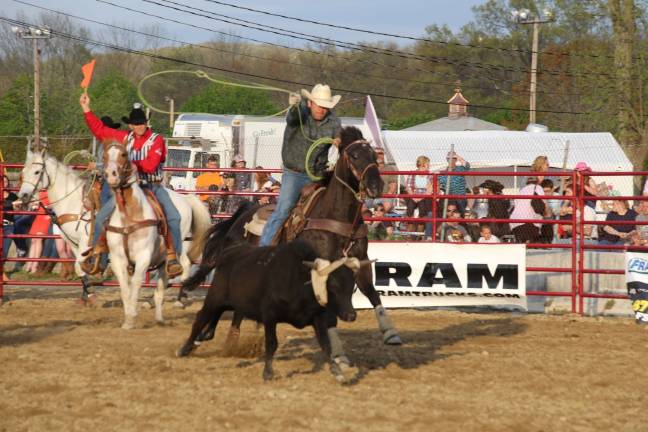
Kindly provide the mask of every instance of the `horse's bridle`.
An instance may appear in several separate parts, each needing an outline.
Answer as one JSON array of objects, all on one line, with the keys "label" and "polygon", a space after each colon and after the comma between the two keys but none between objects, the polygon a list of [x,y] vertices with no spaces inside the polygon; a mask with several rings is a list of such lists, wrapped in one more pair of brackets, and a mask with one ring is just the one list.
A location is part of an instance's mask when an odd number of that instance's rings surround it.
[{"label": "horse's bridle", "polygon": [[[34,200],[33,198],[37,191],[41,189],[45,189],[52,184],[49,174],[47,171],[46,166],[45,157],[43,157],[43,162],[32,162],[32,165],[41,165],[42,169],[35,183],[30,182],[23,179],[23,183],[29,184],[33,186],[33,190],[28,197],[27,202],[22,201],[24,205],[30,204],[30,203],[39,201],[38,199]],[[47,177],[47,187],[42,186],[41,188],[37,187],[41,184],[44,173]]]},{"label": "horse's bridle", "polygon": [[131,177],[133,173],[132,163],[129,163],[127,147],[123,144],[114,142],[105,149],[104,154],[104,168],[106,165],[106,160],[105,160],[108,156],[109,152],[113,147],[118,149],[121,152],[126,155],[125,164],[118,163],[118,173],[121,179],[120,183],[114,188],[124,188],[129,186],[133,183],[128,181]]},{"label": "horse's bridle", "polygon": [[334,178],[341,183],[351,191],[359,202],[364,202],[364,190],[363,179],[368,170],[373,167],[378,168],[377,164],[373,162],[368,164],[359,174],[358,171],[349,159],[348,150],[355,145],[369,145],[368,141],[363,139],[359,139],[345,146],[342,152],[342,158],[351,171],[358,182],[359,186],[359,190],[357,191],[353,189],[350,185],[339,177],[337,171],[338,164],[337,163],[334,172]]}]

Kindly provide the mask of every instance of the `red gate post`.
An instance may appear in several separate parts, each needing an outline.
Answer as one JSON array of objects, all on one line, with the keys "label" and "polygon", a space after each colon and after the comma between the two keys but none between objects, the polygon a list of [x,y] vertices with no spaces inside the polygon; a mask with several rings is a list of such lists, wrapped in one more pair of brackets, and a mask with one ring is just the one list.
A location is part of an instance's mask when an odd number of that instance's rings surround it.
[{"label": "red gate post", "polygon": [[572,204],[572,219],[571,217],[572,233],[571,251],[572,259],[571,269],[572,281],[572,285],[571,289],[572,313],[577,313],[576,299],[578,292],[578,275],[577,271],[578,265],[578,259],[577,250],[578,244],[576,240],[577,224],[576,216],[578,211],[578,202],[576,198],[576,190],[577,186],[575,173],[572,173],[572,194],[569,198]]},{"label": "red gate post", "polygon": [[585,217],[584,212],[584,175],[575,175],[576,179],[578,179],[578,185],[577,185],[579,192],[576,201],[580,218],[578,222],[579,228],[579,245],[578,249],[579,254],[578,271],[578,287],[579,309],[579,314],[584,315],[584,258],[584,221]]},{"label": "red gate post", "polygon": [[[0,299],[0,304],[2,304],[4,295],[4,276],[5,278],[4,265],[5,264],[4,255],[4,207],[0,205],[0,217],[3,221],[3,227],[0,233]],[[0,177],[2,177],[2,182],[0,182],[0,194],[3,198],[3,205],[4,203],[4,179],[7,174],[4,165],[4,163],[0,161]]]},{"label": "red gate post", "polygon": [[438,175],[435,173],[433,173],[433,179],[432,202],[432,216],[433,220],[432,223],[432,241],[433,243],[437,241],[436,236],[437,238],[437,225],[438,205],[437,201]]}]

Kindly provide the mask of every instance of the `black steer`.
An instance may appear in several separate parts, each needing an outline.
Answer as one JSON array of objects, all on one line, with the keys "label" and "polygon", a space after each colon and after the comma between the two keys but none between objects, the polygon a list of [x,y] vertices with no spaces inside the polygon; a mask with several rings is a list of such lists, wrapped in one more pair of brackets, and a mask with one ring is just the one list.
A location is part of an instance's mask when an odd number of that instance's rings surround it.
[{"label": "black steer", "polygon": [[[225,251],[218,259],[215,276],[209,289],[202,308],[197,314],[189,338],[176,354],[180,357],[189,355],[199,343],[196,339],[210,322],[215,326],[224,311],[233,310],[252,320],[263,323],[265,331],[265,365],[262,377],[267,380],[273,378],[272,359],[277,348],[276,323],[288,323],[298,328],[312,325],[322,349],[330,360],[331,348],[327,330],[335,322],[336,316],[345,321],[354,321],[356,317],[351,300],[355,283],[354,274],[363,263],[354,258],[343,258],[332,263],[317,258],[312,248],[306,243],[297,241],[277,246],[260,248],[247,245],[234,246]],[[335,362],[331,360],[331,370],[339,380],[342,374]]]}]

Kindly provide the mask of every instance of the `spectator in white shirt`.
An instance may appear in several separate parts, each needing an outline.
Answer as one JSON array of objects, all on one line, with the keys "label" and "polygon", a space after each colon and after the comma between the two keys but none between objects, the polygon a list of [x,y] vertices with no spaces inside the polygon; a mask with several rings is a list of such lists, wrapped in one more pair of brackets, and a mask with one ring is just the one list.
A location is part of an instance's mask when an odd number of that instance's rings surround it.
[{"label": "spectator in white shirt", "polygon": [[478,243],[500,243],[500,239],[492,234],[490,226],[487,224],[483,224],[480,229],[480,236],[478,240]]}]

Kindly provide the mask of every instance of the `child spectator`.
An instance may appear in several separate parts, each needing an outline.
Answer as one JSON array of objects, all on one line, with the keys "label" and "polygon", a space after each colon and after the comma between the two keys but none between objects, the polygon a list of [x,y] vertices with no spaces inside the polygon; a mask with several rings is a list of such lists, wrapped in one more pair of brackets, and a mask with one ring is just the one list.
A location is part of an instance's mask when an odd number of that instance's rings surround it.
[{"label": "child spectator", "polygon": [[478,240],[478,243],[500,243],[500,239],[492,234],[490,226],[487,224],[482,224],[480,227],[480,236]]},{"label": "child spectator", "polygon": [[[411,175],[406,178],[406,192],[409,194],[426,194],[431,193],[432,183],[432,177],[429,173],[429,165],[430,161],[428,157],[424,156],[419,156],[416,161],[417,170],[421,172],[421,175]],[[431,210],[432,206],[430,199],[418,198],[405,198],[406,208],[406,217],[413,217],[416,209],[418,209],[418,217],[426,217]],[[423,224],[408,223],[407,225],[410,232],[423,230]]]}]

